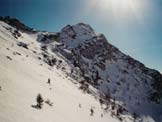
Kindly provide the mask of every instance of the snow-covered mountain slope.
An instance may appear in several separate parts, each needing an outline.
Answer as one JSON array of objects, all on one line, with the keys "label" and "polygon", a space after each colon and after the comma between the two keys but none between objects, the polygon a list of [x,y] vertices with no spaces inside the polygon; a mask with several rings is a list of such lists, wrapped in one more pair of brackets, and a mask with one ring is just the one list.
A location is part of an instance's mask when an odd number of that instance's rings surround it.
[{"label": "snow-covered mountain slope", "polygon": [[[46,122],[44,121],[52,122],[56,121],[59,122],[96,122],[101,121],[105,122],[108,121],[115,122],[119,122],[107,114],[100,108],[100,104],[90,95],[83,94],[82,90],[78,90],[78,86],[74,85],[71,81],[76,82],[65,74],[60,68],[56,67],[52,68],[42,61],[37,58],[41,56],[40,44],[36,42],[35,38],[36,34],[32,35],[29,35],[25,33],[21,33],[21,37],[18,39],[14,38],[10,32],[11,31],[6,30],[6,26],[8,28],[14,29],[2,22],[0,22],[0,75],[0,84],[1,88],[0,95],[0,122]],[[38,93],[41,93],[44,100],[48,99],[53,102],[53,106],[51,107],[46,104],[44,104],[43,108],[40,110],[30,107],[36,104],[35,100]],[[18,43],[22,41],[28,45],[28,49],[17,45]],[[91,107],[94,108],[94,115],[90,117],[90,111]],[[51,81],[51,85],[47,83],[49,77]],[[56,58],[62,60],[58,56],[54,55]],[[100,115],[103,114],[103,117]]]},{"label": "snow-covered mountain slope", "polygon": [[159,121],[162,114],[162,105],[161,107],[162,99],[162,78],[161,74],[157,71],[146,67],[143,64],[127,55],[124,54],[118,49],[109,43],[106,39],[103,34],[98,34],[88,25],[81,23],[73,26],[69,25],[62,29],[59,35],[61,42],[65,45],[58,47],[63,53],[65,49],[71,51],[71,56],[62,54],[70,60],[75,66],[79,68],[81,72],[81,76],[84,77],[84,81],[87,82],[95,88],[96,88],[101,95],[108,95],[109,99],[113,99],[118,102],[129,112],[132,114],[135,114],[140,117],[149,115],[153,117],[155,121]]},{"label": "snow-covered mountain slope", "polygon": [[[130,57],[124,54],[106,40],[103,34],[98,34],[88,25],[81,23],[72,26],[68,25],[59,32],[55,33],[43,32],[34,30],[14,19],[5,18],[0,20],[0,89],[1,87],[0,96],[0,120],[3,122],[39,122],[47,121],[51,122],[55,121],[62,122],[77,122],[96,122],[100,121],[103,122],[117,122],[122,121],[129,122],[133,121],[140,122],[160,122],[162,113],[162,77],[160,73],[155,70],[150,69],[146,67],[141,63]],[[35,99],[40,92],[44,100],[42,109],[37,109]]]}]

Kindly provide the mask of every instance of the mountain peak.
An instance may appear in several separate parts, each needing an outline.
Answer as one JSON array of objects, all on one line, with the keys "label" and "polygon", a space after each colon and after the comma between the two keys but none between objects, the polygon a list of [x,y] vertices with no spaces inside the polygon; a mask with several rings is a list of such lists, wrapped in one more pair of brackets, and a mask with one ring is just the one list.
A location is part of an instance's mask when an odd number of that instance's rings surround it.
[{"label": "mountain peak", "polygon": [[79,23],[75,25],[68,25],[61,30],[60,35],[60,39],[64,44],[70,48],[74,48],[78,46],[86,41],[90,40],[92,38],[97,36],[96,32],[94,31],[90,25],[82,23]]}]

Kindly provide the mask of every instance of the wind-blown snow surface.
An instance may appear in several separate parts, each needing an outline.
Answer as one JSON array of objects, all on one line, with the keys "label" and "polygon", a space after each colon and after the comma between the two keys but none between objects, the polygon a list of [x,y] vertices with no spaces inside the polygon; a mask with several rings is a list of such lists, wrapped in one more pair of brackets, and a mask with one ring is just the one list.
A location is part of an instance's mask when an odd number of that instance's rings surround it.
[{"label": "wind-blown snow surface", "polygon": [[[23,33],[21,37],[18,40],[13,37],[9,31],[4,28],[8,27],[12,28],[4,23],[0,21],[0,84],[1,88],[0,95],[0,121],[3,122],[100,122],[98,121],[107,122],[117,122],[119,121],[109,116],[109,114],[105,113],[101,110],[100,105],[91,95],[83,94],[83,91],[78,90],[77,86],[72,83],[70,78],[68,78],[61,70],[55,69],[57,67],[51,68],[46,64],[44,62],[37,59],[39,55],[40,51],[40,44],[36,42],[36,34],[31,35]],[[44,99],[50,99],[51,102],[53,102],[53,106],[51,107],[45,104],[42,109],[38,110],[30,106],[36,104],[35,100],[38,93],[41,93]],[[18,41],[22,41],[30,44],[29,49],[27,49],[17,46]],[[90,109],[92,106],[94,109],[94,115],[90,117]],[[51,85],[46,83],[48,78],[52,79],[51,80]],[[32,52],[36,50],[36,54]],[[102,119],[101,114],[104,114]],[[81,104],[81,107],[78,105]]]},{"label": "wind-blown snow surface", "polygon": [[[72,27],[67,25],[60,33],[60,39],[64,45],[60,44],[59,42],[44,38],[44,37],[55,38],[56,33],[40,32],[24,33],[20,31],[17,33],[14,28],[5,23],[0,21],[0,96],[0,122],[119,122],[119,120],[116,116],[112,116],[112,111],[104,111],[96,98],[92,95],[83,93],[79,88],[80,84],[69,75],[73,69],[74,75],[77,70],[67,58],[60,54],[61,53],[70,56],[72,51],[71,49],[74,49],[81,45],[86,42],[93,46],[94,40],[99,40],[105,38],[101,35],[95,33],[91,27],[80,23]],[[149,85],[144,87],[141,83],[137,90],[133,87],[128,89],[132,89],[128,93],[125,84],[122,87],[116,86],[115,82],[111,83],[109,86],[107,82],[102,83],[104,84],[100,84],[98,89],[92,87],[91,90],[97,94],[99,89],[104,91],[108,85],[113,92],[113,88],[119,88],[117,93],[113,96],[117,97],[117,102],[128,105],[128,113],[122,114],[122,120],[126,122],[130,122],[134,121],[139,122],[160,122],[161,106],[153,103],[148,103],[146,99],[146,92],[151,89]],[[110,79],[104,79],[102,80],[115,81],[119,80],[114,72],[118,73],[118,66],[123,66],[123,70],[125,70],[125,63],[120,59],[117,66],[113,64],[113,61],[107,62],[107,67],[105,72],[98,68],[97,71],[100,71],[101,78],[107,78],[106,74],[113,74]],[[49,99],[53,103],[53,107],[45,103],[44,104],[42,109],[37,109],[32,106],[36,105],[36,97],[40,92],[44,100]],[[86,57],[92,57],[91,53],[87,54],[83,53],[84,57],[82,59],[90,64],[91,70],[94,62]],[[142,114],[140,119],[134,120],[131,114],[132,110]],[[42,51],[42,42],[48,45],[48,51]],[[57,59],[56,65],[52,65],[56,63],[49,62],[49,59]],[[138,85],[135,81],[131,81],[130,86]],[[90,111],[91,107],[95,111],[92,117]],[[140,100],[140,106],[137,105],[135,99]],[[131,102],[128,97],[131,93],[133,97]],[[49,77],[51,80],[51,84],[47,83]],[[133,76],[128,74],[128,79]],[[120,52],[118,56],[124,56]],[[140,96],[143,95],[143,102]],[[91,48],[95,54],[97,52]],[[132,72],[131,68],[128,72]],[[58,46],[58,49],[53,47]],[[76,75],[78,78],[80,75]]]}]

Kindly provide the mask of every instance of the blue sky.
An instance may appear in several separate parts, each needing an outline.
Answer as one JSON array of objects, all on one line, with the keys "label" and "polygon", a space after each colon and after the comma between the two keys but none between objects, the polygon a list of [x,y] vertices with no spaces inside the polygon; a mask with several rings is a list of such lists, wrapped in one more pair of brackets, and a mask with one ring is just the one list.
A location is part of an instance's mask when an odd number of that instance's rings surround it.
[{"label": "blue sky", "polygon": [[0,15],[3,16],[10,15],[8,16],[16,17],[29,26],[37,29],[51,31],[55,32],[60,30],[63,27],[68,24],[75,24],[81,22],[87,23],[91,25],[95,30],[99,32],[104,33],[110,43],[111,43],[117,47],[122,51],[127,54],[139,60],[147,66],[162,71],[162,0],[0,0]]}]

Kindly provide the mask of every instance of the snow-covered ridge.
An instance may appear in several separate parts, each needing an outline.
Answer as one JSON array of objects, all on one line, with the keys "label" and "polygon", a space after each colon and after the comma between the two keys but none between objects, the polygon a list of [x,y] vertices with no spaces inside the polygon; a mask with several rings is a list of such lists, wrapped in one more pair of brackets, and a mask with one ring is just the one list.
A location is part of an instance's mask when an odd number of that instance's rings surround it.
[{"label": "snow-covered ridge", "polygon": [[[59,49],[64,49],[72,51],[70,57],[70,54],[66,55],[63,50],[59,51],[68,59],[71,57],[70,62],[73,62],[74,65],[79,68],[81,72],[81,76],[85,79],[84,82],[88,82],[90,84],[95,88],[98,89],[99,93],[105,95],[110,94],[111,98],[122,103],[122,104],[131,114],[135,113],[139,115],[151,114],[152,117],[158,115],[161,108],[157,109],[154,103],[161,104],[162,100],[162,90],[161,92],[162,84],[162,76],[158,71],[154,70],[148,68],[143,64],[129,56],[124,54],[117,48],[109,43],[103,34],[97,34],[89,25],[83,24],[77,24],[72,26],[69,25],[62,29],[60,33],[60,40],[64,45],[63,47],[59,47]],[[156,109],[157,112],[152,115],[153,109]]]},{"label": "snow-covered ridge", "polygon": [[88,25],[81,23],[71,26],[72,25],[68,25],[61,30],[60,35],[60,39],[64,44],[70,48],[74,48],[81,44],[86,40],[88,40],[92,38],[93,37],[97,36],[93,29]]},{"label": "snow-covered ridge", "polygon": [[[49,121],[53,120],[63,122],[68,118],[68,121],[83,121],[87,122],[96,121],[108,121],[112,122],[119,121],[154,122],[159,122],[162,114],[162,89],[162,75],[157,71],[146,67],[141,63],[123,53],[117,48],[109,43],[103,34],[98,34],[88,24],[81,23],[74,25],[69,25],[65,27],[58,33],[53,33],[29,30],[24,32],[23,28],[9,26],[10,22],[5,23],[0,21],[0,31],[1,46],[0,57],[0,70],[4,71],[3,76],[0,77],[0,87],[2,84],[2,91],[3,95],[0,98],[4,98],[5,94],[9,94],[9,98],[4,101],[0,100],[0,108],[4,109],[3,114],[0,114],[0,120],[2,117],[4,122],[9,122],[22,121],[23,117],[21,117],[19,112],[16,112],[18,117],[12,121],[7,116],[7,114],[11,115],[19,108],[9,102],[8,104],[14,107],[12,112],[8,111],[9,107],[5,105],[5,101],[15,99],[17,94],[22,96],[22,94],[18,94],[17,85],[24,88],[28,93],[27,97],[29,97],[28,106],[23,106],[27,103],[23,100],[20,104],[29,112],[25,115],[25,120],[29,120],[29,114],[33,118],[32,113],[34,112],[30,110],[29,103],[31,105],[36,93],[43,91],[42,95],[51,96],[50,99],[54,104],[55,112],[46,110],[42,113],[49,114]],[[66,110],[68,104],[62,102],[68,99],[68,102],[80,105],[79,101],[83,102],[85,107],[83,113],[87,113],[86,108],[90,105],[96,113],[102,115],[90,119],[86,114],[82,114],[79,118],[80,113],[71,106],[68,108],[71,113]],[[48,77],[55,81],[54,85],[50,86],[50,89],[57,89],[52,93],[48,91],[47,86],[43,86],[42,79],[48,79]],[[77,87],[94,96],[96,100],[88,95],[83,94],[78,91]],[[67,91],[69,97],[66,98],[58,96],[66,94]],[[41,119],[35,117],[32,121],[38,120],[45,119],[42,115]],[[14,88],[10,88],[10,81],[13,85],[17,84]],[[35,93],[33,95],[28,88],[32,88]],[[8,92],[3,91],[6,86]],[[79,96],[79,100],[75,100],[77,95]],[[34,72],[39,75],[42,77],[37,77]],[[65,119],[60,119],[61,114]],[[21,79],[17,74],[21,73]],[[32,80],[28,84],[27,79]],[[1,80],[5,80],[6,82],[1,83]],[[61,107],[60,102],[65,105]],[[56,114],[55,118],[52,117],[53,114]],[[25,79],[21,84],[20,80]],[[41,111],[35,114],[42,114]],[[9,71],[11,75],[6,75]],[[11,90],[16,91],[11,94]],[[25,82],[26,86],[21,85]],[[70,84],[72,80],[74,84]],[[8,68],[5,70],[4,66]],[[19,72],[21,68],[22,72]],[[26,91],[20,91],[23,93]],[[14,104],[17,104],[15,100]],[[73,114],[76,116],[73,118]],[[5,63],[7,59],[7,64]]]}]

